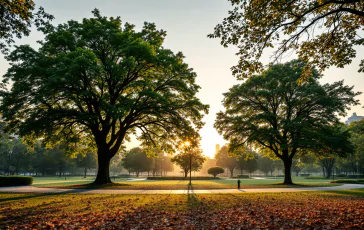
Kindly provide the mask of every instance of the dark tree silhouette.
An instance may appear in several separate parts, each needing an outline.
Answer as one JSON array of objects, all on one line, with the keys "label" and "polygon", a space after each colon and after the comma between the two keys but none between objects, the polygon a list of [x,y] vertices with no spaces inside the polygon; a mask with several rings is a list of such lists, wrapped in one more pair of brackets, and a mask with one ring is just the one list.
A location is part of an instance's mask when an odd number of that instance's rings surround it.
[{"label": "dark tree silhouette", "polygon": [[[42,29],[46,36],[38,52],[27,45],[17,47],[7,58],[12,64],[4,78],[4,84],[0,94],[2,102],[0,111],[7,122],[6,130],[34,140],[38,137],[45,137],[45,142],[56,143],[65,139],[69,142],[88,142],[83,145],[97,147],[98,171],[95,184],[111,183],[109,172],[110,159],[119,152],[123,142],[140,130],[139,139],[144,146],[152,146],[170,152],[174,151],[177,141],[189,135],[196,135],[197,130],[203,126],[202,117],[208,110],[208,106],[203,104],[195,97],[200,87],[195,82],[196,75],[183,60],[183,53],[176,54],[162,46],[166,33],[162,30],[157,30],[154,24],[146,23],[140,32],[136,32],[133,25],[126,23],[121,27],[121,18],[110,18],[102,17],[98,10],[93,10],[94,18],[85,19],[81,22],[73,21],[54,27],[48,25]],[[13,84],[9,92],[6,87],[11,81]]]}]

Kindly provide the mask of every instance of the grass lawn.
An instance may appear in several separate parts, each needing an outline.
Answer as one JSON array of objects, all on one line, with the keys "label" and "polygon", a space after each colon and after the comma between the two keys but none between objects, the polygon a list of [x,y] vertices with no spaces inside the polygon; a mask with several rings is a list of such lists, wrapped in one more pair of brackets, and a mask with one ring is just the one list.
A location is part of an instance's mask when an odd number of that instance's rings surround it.
[{"label": "grass lawn", "polygon": [[27,228],[34,229],[46,228],[79,229],[135,229],[169,228],[212,229],[230,229],[234,228],[251,229],[336,229],[355,228],[364,229],[364,190],[351,190],[348,191],[312,192],[290,193],[257,193],[223,194],[154,195],[121,195],[99,194],[0,194],[0,229],[23,229]]},{"label": "grass lawn", "polygon": [[[39,187],[75,188],[92,188],[129,189],[187,189],[189,181],[187,180],[142,180],[130,181],[124,178],[113,180],[116,184],[104,186],[93,186],[89,184],[94,180],[94,178],[68,177],[66,179],[62,177],[35,177],[33,185]],[[241,179],[241,188],[245,189],[252,188],[272,188],[295,187],[315,187],[336,186],[341,184],[330,184],[331,180],[313,179],[305,179],[301,177],[294,177],[294,181],[297,185],[282,185],[283,180],[282,178],[276,179]],[[211,180],[193,180],[194,189],[228,189],[237,187],[237,179],[227,179]]]}]

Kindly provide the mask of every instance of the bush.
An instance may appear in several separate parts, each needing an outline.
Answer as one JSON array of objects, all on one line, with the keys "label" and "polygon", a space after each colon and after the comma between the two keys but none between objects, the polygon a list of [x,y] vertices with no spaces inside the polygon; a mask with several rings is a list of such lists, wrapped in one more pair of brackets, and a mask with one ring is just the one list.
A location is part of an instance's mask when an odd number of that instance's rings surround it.
[{"label": "bush", "polygon": [[[357,177],[357,175],[346,175],[345,177],[347,178],[356,179]],[[358,178],[362,178],[363,176],[362,175],[358,175]]]},{"label": "bush", "polygon": [[33,182],[33,177],[27,176],[0,176],[0,187],[11,186],[20,186],[31,185]]},{"label": "bush", "polygon": [[307,176],[306,179],[327,179],[323,176],[315,176],[311,175],[313,176]]},{"label": "bush", "polygon": [[137,177],[135,175],[123,174],[118,174],[120,175],[116,176],[116,178],[126,178]]},{"label": "bush", "polygon": [[[171,176],[169,178],[169,176],[167,177],[147,177],[148,180],[189,180],[189,177],[173,176],[175,177]],[[192,177],[192,180],[210,180],[219,179],[218,177],[214,178],[216,177],[204,176],[200,176],[198,177]]]},{"label": "bush", "polygon": [[225,172],[223,168],[217,166],[209,168],[207,172],[208,172],[208,174],[212,175],[216,178],[217,175]]},{"label": "bush", "polygon": [[307,177],[311,175],[312,174],[305,173],[301,173],[300,176],[305,177]]},{"label": "bush", "polygon": [[355,179],[339,179],[337,180],[332,181],[329,183],[340,183],[355,184],[362,184],[364,183],[364,179],[359,179],[358,181]]},{"label": "bush", "polygon": [[250,178],[250,176],[248,175],[237,175],[236,178]]}]

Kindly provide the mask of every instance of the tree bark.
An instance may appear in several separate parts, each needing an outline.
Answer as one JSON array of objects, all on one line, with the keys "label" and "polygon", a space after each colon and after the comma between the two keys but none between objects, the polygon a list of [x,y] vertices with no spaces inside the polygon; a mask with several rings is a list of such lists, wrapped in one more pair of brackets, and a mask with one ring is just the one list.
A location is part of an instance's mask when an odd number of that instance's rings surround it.
[{"label": "tree bark", "polygon": [[326,175],[327,180],[328,178],[329,180],[332,174],[332,167],[327,167],[326,170],[327,174]]},{"label": "tree bark", "polygon": [[231,178],[233,178],[233,176],[234,168],[230,169],[232,168],[228,169],[230,170]]},{"label": "tree bark", "polygon": [[188,174],[188,170],[185,170],[184,173],[184,177],[187,178]]},{"label": "tree bark", "polygon": [[293,184],[291,174],[292,159],[288,158],[284,158],[286,159],[282,159],[284,163],[284,180],[283,184]]},{"label": "tree bark", "polygon": [[109,171],[110,161],[112,159],[103,154],[98,153],[98,169],[97,176],[93,184],[99,184],[97,185],[112,183],[110,177]]},{"label": "tree bark", "polygon": [[325,169],[322,165],[323,175],[325,178],[326,176],[326,174]]}]

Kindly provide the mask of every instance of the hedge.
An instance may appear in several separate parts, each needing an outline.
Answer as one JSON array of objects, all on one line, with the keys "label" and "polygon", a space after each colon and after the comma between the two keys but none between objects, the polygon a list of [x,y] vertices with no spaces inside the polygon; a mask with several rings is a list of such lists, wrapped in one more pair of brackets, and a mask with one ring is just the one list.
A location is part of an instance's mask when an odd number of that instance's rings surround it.
[{"label": "hedge", "polygon": [[250,176],[248,175],[237,175],[236,178],[250,178]]},{"label": "hedge", "polygon": [[323,176],[309,175],[311,176],[306,177],[306,179],[328,179]]},{"label": "hedge", "polygon": [[[185,177],[175,176],[176,177],[171,176],[169,177],[147,177],[148,180],[189,180],[189,177]],[[219,179],[219,177],[205,176],[200,176],[198,177],[192,177],[192,180],[212,180]]]},{"label": "hedge", "polygon": [[300,176],[305,177],[307,177],[311,175],[312,174],[306,173],[301,173]]},{"label": "hedge", "polygon": [[11,186],[20,186],[31,185],[33,182],[33,177],[27,176],[0,176],[0,187]]},{"label": "hedge", "polygon": [[136,177],[136,175],[122,174],[120,174],[116,176],[109,176],[111,177],[115,178],[113,177],[120,178],[129,178]]},{"label": "hedge", "polygon": [[359,179],[358,181],[353,179],[339,179],[337,180],[332,181],[329,183],[340,183],[355,184],[362,184],[364,183],[364,179]]},{"label": "hedge", "polygon": [[363,175],[357,175],[359,176],[355,175],[346,175],[345,178],[357,179],[355,178],[359,177],[357,178],[363,178]]}]

